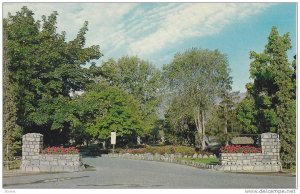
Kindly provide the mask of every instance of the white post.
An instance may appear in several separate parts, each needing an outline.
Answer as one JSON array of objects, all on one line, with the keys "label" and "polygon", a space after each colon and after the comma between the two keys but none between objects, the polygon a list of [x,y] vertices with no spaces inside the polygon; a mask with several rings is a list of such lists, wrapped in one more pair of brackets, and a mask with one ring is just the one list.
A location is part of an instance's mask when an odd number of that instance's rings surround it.
[{"label": "white post", "polygon": [[141,141],[140,136],[137,136],[137,144],[140,145],[141,143]]},{"label": "white post", "polygon": [[116,132],[111,132],[111,143],[113,146],[113,153],[114,155],[114,151],[116,142]]}]

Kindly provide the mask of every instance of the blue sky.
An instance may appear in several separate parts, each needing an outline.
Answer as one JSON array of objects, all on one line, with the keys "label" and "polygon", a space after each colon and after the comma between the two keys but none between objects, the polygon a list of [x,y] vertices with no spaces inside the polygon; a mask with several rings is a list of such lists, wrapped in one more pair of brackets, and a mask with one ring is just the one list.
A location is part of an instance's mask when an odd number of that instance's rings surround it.
[{"label": "blue sky", "polygon": [[233,79],[233,90],[238,91],[245,92],[245,84],[250,81],[249,76],[249,53],[251,50],[259,52],[263,51],[265,45],[272,26],[277,26],[281,35],[282,34],[289,31],[293,47],[289,54],[290,59],[296,52],[296,3],[3,3],[3,16],[6,17],[9,11],[13,14],[17,11],[24,5],[35,12],[35,19],[41,19],[41,15],[48,15],[53,11],[58,11],[58,32],[66,31],[69,40],[75,37],[78,31],[85,21],[89,21],[89,30],[86,36],[87,40],[87,46],[92,45],[99,45],[104,56],[99,62],[107,60],[109,58],[118,58],[125,55],[136,55],[143,59],[149,60],[158,67],[162,67],[165,64],[169,63],[177,52],[182,52],[193,47],[197,47],[205,49],[217,49],[227,55]]}]

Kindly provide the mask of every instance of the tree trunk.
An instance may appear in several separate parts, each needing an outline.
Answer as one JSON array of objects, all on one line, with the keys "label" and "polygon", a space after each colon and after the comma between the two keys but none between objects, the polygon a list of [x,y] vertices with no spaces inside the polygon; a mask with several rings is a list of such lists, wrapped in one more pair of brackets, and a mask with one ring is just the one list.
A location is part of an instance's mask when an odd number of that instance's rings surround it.
[{"label": "tree trunk", "polygon": [[199,141],[196,142],[196,146],[200,146],[202,150],[205,150],[206,146],[205,141],[205,117],[204,119],[205,112],[203,111],[198,111],[194,118],[195,119],[196,129],[197,127],[197,132],[195,136],[195,139]]},{"label": "tree trunk", "polygon": [[[227,136],[228,132],[228,125],[227,110],[225,105],[224,112],[224,130],[223,128],[224,132],[224,135]],[[225,144],[228,145],[228,141],[226,138]]]},{"label": "tree trunk", "polygon": [[205,150],[206,146],[205,141],[205,137],[204,139],[205,135],[205,131],[204,118],[204,111],[201,111],[201,118],[202,132],[202,136],[201,134],[202,140],[201,138],[202,144],[202,150]]},{"label": "tree trunk", "polygon": [[197,132],[195,135],[195,141],[196,147],[200,147],[201,146],[202,138],[203,140],[202,133],[202,127],[200,117],[200,111],[197,111],[197,112],[194,117],[195,122],[196,126]]},{"label": "tree trunk", "polygon": [[104,141],[102,142],[103,150],[106,150],[106,141]]}]

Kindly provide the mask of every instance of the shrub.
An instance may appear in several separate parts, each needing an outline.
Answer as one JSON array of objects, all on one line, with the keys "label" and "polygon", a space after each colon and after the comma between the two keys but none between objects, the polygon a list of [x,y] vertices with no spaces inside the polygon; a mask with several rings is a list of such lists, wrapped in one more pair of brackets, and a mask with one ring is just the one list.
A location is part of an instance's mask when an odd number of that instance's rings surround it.
[{"label": "shrub", "polygon": [[220,149],[221,153],[260,153],[263,151],[261,150],[263,149],[252,146],[248,146],[234,145],[233,145],[228,145],[230,146],[225,146]]},{"label": "shrub", "polygon": [[124,153],[137,154],[141,154],[146,152],[142,149],[128,149],[124,151],[126,152]]},{"label": "shrub", "polygon": [[[123,153],[138,154],[148,153],[155,154],[155,153],[162,154],[174,154],[179,153],[183,155],[192,155],[196,153],[195,149],[191,147],[183,146],[159,146],[155,147],[147,146],[145,148],[133,149],[128,149],[120,150],[119,153]],[[196,152],[198,153],[210,155],[209,154],[208,152]]]},{"label": "shrub", "polygon": [[184,155],[191,155],[195,154],[195,149],[190,147],[182,146],[176,146],[175,149],[175,153],[180,153]]},{"label": "shrub", "polygon": [[42,151],[42,154],[78,154],[79,152],[79,150],[77,148],[73,147],[65,148],[62,146],[58,147],[48,147]]}]

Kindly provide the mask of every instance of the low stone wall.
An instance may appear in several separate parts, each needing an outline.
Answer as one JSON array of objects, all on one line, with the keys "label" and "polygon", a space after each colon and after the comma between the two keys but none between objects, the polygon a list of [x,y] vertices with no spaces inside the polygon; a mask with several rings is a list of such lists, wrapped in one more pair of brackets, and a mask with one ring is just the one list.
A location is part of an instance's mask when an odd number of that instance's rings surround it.
[{"label": "low stone wall", "polygon": [[77,171],[81,171],[85,168],[82,162],[81,163],[81,158],[79,154],[63,154],[65,155],[57,154],[41,154],[43,147],[43,135],[36,133],[30,133],[23,136],[22,143],[23,141],[22,150],[22,158],[21,171],[48,172],[60,172],[65,171],[70,172]]},{"label": "low stone wall", "polygon": [[218,169],[224,171],[243,172],[278,172],[282,170],[279,153],[280,151],[280,147],[279,136],[274,133],[265,133],[261,135],[261,141],[262,153],[250,153],[246,154],[242,153],[224,153],[220,154],[221,165]]},{"label": "low stone wall", "polygon": [[38,159],[30,160],[26,160],[22,162],[22,170],[25,171],[46,172],[56,172],[67,171],[71,172],[76,171],[80,171],[84,169],[84,167],[80,159],[80,155],[79,154],[65,155],[57,155],[41,154],[36,158]]},{"label": "low stone wall", "polygon": [[202,168],[214,169],[217,165],[210,165],[202,163],[194,162],[195,161],[182,160],[182,158],[216,158],[216,155],[209,155],[194,154],[193,156],[189,156],[180,154],[164,154],[164,155],[156,153],[156,154],[147,153],[143,154],[131,154],[127,153],[123,154],[104,154],[100,155],[103,157],[120,158],[126,159],[143,160],[154,161],[165,162],[174,163],[192,166]]},{"label": "low stone wall", "polygon": [[259,172],[277,172],[281,171],[281,165],[278,159],[278,156],[274,155],[267,155],[260,153],[251,153],[247,154],[235,153],[225,154],[227,153],[222,153],[221,156],[221,165],[224,167],[219,170],[230,171],[249,171],[254,172],[252,171]]}]

